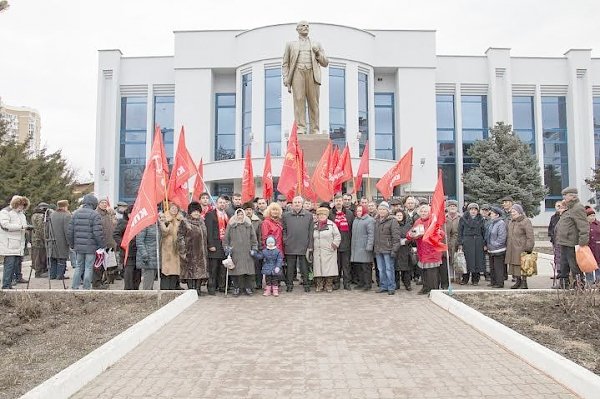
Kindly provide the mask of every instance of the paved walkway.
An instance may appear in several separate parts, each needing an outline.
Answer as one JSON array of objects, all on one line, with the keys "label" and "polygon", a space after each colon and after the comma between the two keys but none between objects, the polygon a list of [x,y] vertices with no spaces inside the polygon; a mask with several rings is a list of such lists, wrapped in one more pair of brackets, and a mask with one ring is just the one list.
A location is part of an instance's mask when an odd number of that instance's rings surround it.
[{"label": "paved walkway", "polygon": [[403,291],[394,296],[373,293],[337,291],[331,294],[295,292],[278,298],[203,296],[196,303],[74,396],[80,398],[337,398],[569,398],[575,395],[421,296]]}]

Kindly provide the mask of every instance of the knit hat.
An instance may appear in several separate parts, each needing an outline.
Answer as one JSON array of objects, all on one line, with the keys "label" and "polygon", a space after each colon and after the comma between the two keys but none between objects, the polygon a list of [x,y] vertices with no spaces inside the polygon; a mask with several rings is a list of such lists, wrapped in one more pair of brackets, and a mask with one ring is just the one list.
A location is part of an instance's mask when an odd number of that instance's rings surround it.
[{"label": "knit hat", "polygon": [[266,240],[266,245],[276,245],[276,241],[274,237],[273,236],[269,236]]},{"label": "knit hat", "polygon": [[564,189],[561,192],[562,195],[571,194],[578,194],[578,192],[577,188],[573,187],[568,187]]},{"label": "knit hat", "polygon": [[446,203],[447,207],[451,206],[455,206],[458,207],[458,201],[454,200],[450,200],[446,201]]},{"label": "knit hat", "polygon": [[381,208],[382,207],[389,211],[390,209],[390,207],[388,203],[389,202],[383,201],[379,203],[378,208]]},{"label": "knit hat", "polygon": [[61,208],[65,208],[69,206],[69,201],[67,200],[61,200],[57,201],[57,207]]},{"label": "knit hat", "polygon": [[482,204],[481,206],[481,210],[491,210],[491,208],[489,204]]},{"label": "knit hat", "polygon": [[524,213],[523,207],[519,204],[513,204],[512,208],[510,209],[514,209],[516,211],[521,215],[525,214]]},{"label": "knit hat", "polygon": [[504,215],[503,214],[503,210],[500,207],[494,206],[493,205],[490,209],[490,211],[500,216]]},{"label": "knit hat", "polygon": [[476,203],[470,203],[467,208],[469,210],[474,208],[478,210],[480,209],[479,205]]},{"label": "knit hat", "polygon": [[201,212],[202,210],[201,205],[200,203],[196,201],[192,201],[188,206],[188,210],[187,211],[188,215],[191,215],[194,211],[198,211]]},{"label": "knit hat", "polygon": [[586,209],[586,213],[589,217],[589,215],[594,215],[596,214],[595,210],[591,207],[587,208]]}]

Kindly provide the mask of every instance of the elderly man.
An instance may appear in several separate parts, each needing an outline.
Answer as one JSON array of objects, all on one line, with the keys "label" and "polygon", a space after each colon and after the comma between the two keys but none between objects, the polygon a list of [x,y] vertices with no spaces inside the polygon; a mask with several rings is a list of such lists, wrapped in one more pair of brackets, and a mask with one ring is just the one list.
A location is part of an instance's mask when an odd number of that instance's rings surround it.
[{"label": "elderly man", "polygon": [[563,199],[563,203],[566,208],[557,223],[554,239],[557,245],[560,245],[561,257],[560,281],[561,287],[565,288],[569,277],[569,271],[574,278],[573,285],[579,283],[583,283],[583,276],[577,264],[575,254],[577,249],[581,246],[587,246],[589,242],[589,224],[584,206],[579,201],[577,188],[572,187],[567,187],[562,191]]},{"label": "elderly man", "polygon": [[511,214],[511,209],[514,204],[514,199],[510,196],[506,196],[502,198],[498,201],[501,203],[502,209],[504,212],[503,219],[507,224],[509,220],[510,222]]},{"label": "elderly man", "polygon": [[305,292],[310,292],[310,284],[308,280],[308,272],[306,262],[311,237],[313,233],[313,214],[302,208],[304,201],[300,195],[293,199],[291,211],[284,213],[282,218],[284,251],[287,263],[286,276],[286,292],[292,292],[293,288],[293,282],[299,267]]},{"label": "elderly man", "polygon": [[307,133],[306,118],[306,104],[308,103],[310,126],[312,133],[319,134],[319,97],[321,81],[321,74],[320,67],[328,66],[328,60],[320,44],[308,38],[309,30],[309,23],[301,20],[297,25],[296,29],[299,35],[298,41],[287,42],[282,62],[282,69],[283,83],[293,95],[294,107],[294,117],[300,134]]},{"label": "elderly man", "polygon": [[340,285],[340,277],[343,277],[343,286],[345,290],[351,290],[351,268],[350,257],[352,226],[354,220],[354,216],[352,212],[344,206],[343,197],[339,194],[334,197],[334,208],[331,209],[329,217],[330,220],[335,223],[341,235],[341,241],[337,249],[338,275],[335,280],[334,289],[339,289]]}]

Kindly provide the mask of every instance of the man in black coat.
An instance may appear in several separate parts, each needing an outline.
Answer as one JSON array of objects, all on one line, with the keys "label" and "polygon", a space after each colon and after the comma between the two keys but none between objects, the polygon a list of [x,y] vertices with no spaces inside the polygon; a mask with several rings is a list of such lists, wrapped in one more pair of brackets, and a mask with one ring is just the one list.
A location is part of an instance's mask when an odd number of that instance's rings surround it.
[{"label": "man in black coat", "polygon": [[208,253],[209,271],[208,291],[209,295],[215,295],[217,289],[223,293],[225,290],[225,283],[226,271],[222,264],[222,262],[226,257],[222,242],[229,219],[227,212],[227,202],[226,197],[222,196],[217,199],[216,208],[207,213],[205,217],[205,223],[207,230],[207,241]]},{"label": "man in black coat", "polygon": [[339,246],[337,250],[338,254],[337,260],[338,262],[338,277],[337,277],[334,285],[334,289],[340,289],[340,277],[343,278],[343,283],[344,289],[349,290],[351,289],[350,283],[351,279],[351,268],[350,259],[352,224],[353,224],[354,216],[350,210],[346,209],[343,205],[343,196],[338,194],[334,198],[334,208],[331,209],[329,219],[335,223],[339,230],[342,238]]},{"label": "man in black coat", "polygon": [[286,274],[286,291],[290,293],[293,289],[293,282],[299,267],[303,283],[305,292],[310,292],[310,287],[308,277],[308,271],[306,259],[311,237],[313,233],[313,214],[303,209],[304,201],[301,196],[296,196],[292,202],[292,208],[289,212],[285,212],[282,217],[284,251],[287,263]]}]

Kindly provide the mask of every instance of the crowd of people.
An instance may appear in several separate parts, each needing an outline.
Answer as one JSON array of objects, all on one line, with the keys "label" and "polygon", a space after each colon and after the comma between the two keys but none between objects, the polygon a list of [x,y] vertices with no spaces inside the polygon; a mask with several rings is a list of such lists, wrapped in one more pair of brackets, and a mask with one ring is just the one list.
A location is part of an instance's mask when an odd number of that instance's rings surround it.
[{"label": "crowd of people", "polygon": [[[483,277],[490,287],[503,288],[510,275],[514,283],[510,288],[528,289],[527,275],[522,272],[522,255],[533,252],[535,244],[533,227],[522,206],[509,197],[500,198],[497,205],[469,203],[461,214],[457,201],[446,200],[446,223],[442,232],[449,251],[441,252],[423,237],[432,222],[431,209],[427,199],[410,196],[377,203],[366,198],[354,201],[350,194],[336,195],[332,202],[316,203],[298,196],[290,202],[282,195],[269,204],[263,197],[242,204],[241,195],[221,196],[214,202],[208,193],[202,193],[199,202],[191,202],[186,210],[171,202],[160,214],[158,223],[145,229],[130,242],[127,254],[120,246],[133,206],[120,202],[113,210],[106,199],[97,199],[92,193],[84,196],[79,208],[71,215],[68,201],[58,201],[55,207],[41,202],[34,210],[29,225],[25,213],[30,203],[26,197],[14,196],[0,212],[0,255],[4,256],[3,290],[28,281],[23,277],[21,265],[27,240],[30,240],[32,265],[36,278],[64,279],[68,259],[73,266],[71,289],[106,289],[117,279],[123,279],[125,290],[152,290],[156,280],[160,280],[160,289],[190,289],[214,295],[229,288],[232,296],[251,295],[261,289],[264,296],[279,296],[281,288],[291,293],[297,284],[306,292],[331,292],[338,289],[372,291],[374,282],[378,292],[393,295],[400,287],[411,292],[413,283],[420,286],[419,294],[426,294],[433,289],[447,289],[450,283],[478,285]],[[581,275],[575,257],[578,246],[589,245],[599,262],[600,258],[600,223],[596,221],[594,209],[581,205],[575,188],[566,188],[547,230],[555,252],[556,286],[564,288],[600,277],[593,274]],[[98,253],[113,254],[114,263],[99,260]],[[465,263],[463,268],[455,267],[459,252]]]}]

